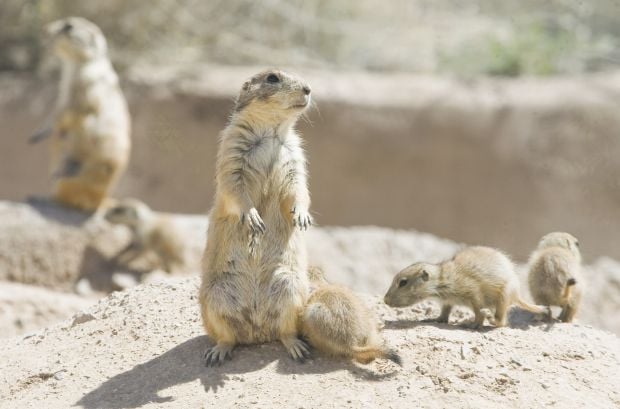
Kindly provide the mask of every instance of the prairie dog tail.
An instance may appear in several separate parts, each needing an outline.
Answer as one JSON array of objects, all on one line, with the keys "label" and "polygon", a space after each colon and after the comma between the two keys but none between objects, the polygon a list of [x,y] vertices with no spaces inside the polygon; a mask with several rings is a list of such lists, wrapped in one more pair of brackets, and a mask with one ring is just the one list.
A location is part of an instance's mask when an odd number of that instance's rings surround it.
[{"label": "prairie dog tail", "polygon": [[567,280],[563,293],[563,298],[567,299],[571,297],[573,287],[577,284],[577,280],[576,279],[571,277]]},{"label": "prairie dog tail", "polygon": [[390,360],[397,364],[397,365],[402,366],[402,360],[399,354],[395,350],[385,347],[365,346],[367,347],[353,347],[353,356],[356,361],[362,363],[368,363],[372,361],[377,358],[382,358]]},{"label": "prairie dog tail", "polygon": [[521,297],[516,297],[514,304],[523,309],[532,313],[537,314],[543,314],[547,313],[547,311],[544,307],[528,303],[520,298]]}]

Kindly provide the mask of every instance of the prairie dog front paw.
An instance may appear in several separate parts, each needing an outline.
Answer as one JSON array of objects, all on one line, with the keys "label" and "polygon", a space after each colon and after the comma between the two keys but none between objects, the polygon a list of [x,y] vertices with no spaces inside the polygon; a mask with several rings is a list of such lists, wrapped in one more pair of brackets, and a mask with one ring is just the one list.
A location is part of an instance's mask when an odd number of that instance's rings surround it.
[{"label": "prairie dog front paw", "polygon": [[259,237],[266,232],[266,227],[256,208],[251,208],[250,210],[242,214],[242,223],[248,228],[249,232],[249,243],[248,245],[250,254],[254,255],[259,242]]},{"label": "prairie dog front paw", "polygon": [[251,208],[246,212],[242,214],[241,219],[242,223],[247,227],[252,235],[256,236],[265,233],[266,227],[256,208]]},{"label": "prairie dog front paw", "polygon": [[291,211],[292,219],[293,224],[301,230],[307,230],[311,226],[312,226],[314,222],[312,217],[307,209],[303,209],[299,207],[295,206]]}]

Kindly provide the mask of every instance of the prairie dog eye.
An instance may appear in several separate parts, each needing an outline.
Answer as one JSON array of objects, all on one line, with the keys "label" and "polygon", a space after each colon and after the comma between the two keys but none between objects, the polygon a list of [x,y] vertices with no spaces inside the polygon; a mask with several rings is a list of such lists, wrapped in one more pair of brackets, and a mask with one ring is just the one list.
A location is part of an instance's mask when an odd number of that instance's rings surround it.
[{"label": "prairie dog eye", "polygon": [[401,288],[407,285],[408,281],[408,279],[406,278],[402,278],[399,280],[398,287]]},{"label": "prairie dog eye", "polygon": [[267,76],[266,81],[273,84],[278,83],[280,82],[280,78],[275,74],[272,73]]}]

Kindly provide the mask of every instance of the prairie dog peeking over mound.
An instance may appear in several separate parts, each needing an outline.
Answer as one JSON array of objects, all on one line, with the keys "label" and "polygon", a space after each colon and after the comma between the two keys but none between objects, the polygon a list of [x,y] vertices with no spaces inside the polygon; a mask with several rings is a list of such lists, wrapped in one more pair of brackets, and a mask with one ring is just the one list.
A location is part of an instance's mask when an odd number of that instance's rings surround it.
[{"label": "prairie dog peeking over mound", "polygon": [[544,308],[527,303],[519,297],[519,282],[512,262],[505,254],[493,248],[478,246],[459,251],[452,259],[439,264],[423,263],[416,263],[404,269],[396,275],[384,299],[385,303],[392,307],[405,307],[429,298],[439,299],[443,304],[439,322],[447,322],[453,305],[461,305],[470,307],[476,316],[471,328],[477,328],[483,325],[485,316],[480,309],[487,308],[494,310],[493,323],[499,327],[507,325],[507,313],[510,306],[515,304],[524,309],[537,314],[545,313]]},{"label": "prairie dog peeking over mound", "polygon": [[108,58],[106,39],[98,27],[89,21],[78,17],[71,17],[50,23],[45,29],[53,52],[62,62],[60,89],[53,115],[53,129],[43,131],[32,137],[31,142],[36,142],[50,135],[52,139],[51,160],[52,174],[56,181],[54,192],[55,199],[65,205],[89,211],[97,209],[108,195],[111,188],[126,167],[130,151],[130,120],[126,102],[120,88],[118,78]]},{"label": "prairie dog peeking over mound", "polygon": [[310,267],[309,272],[311,283],[315,288],[312,292],[305,307],[302,320],[302,333],[313,347],[328,355],[352,358],[358,362],[366,364],[377,358],[385,358],[401,365],[401,359],[398,353],[386,346],[379,332],[379,319],[351,291],[344,287],[330,284],[326,280],[321,269],[314,267]]},{"label": "prairie dog peeking over mound", "polygon": [[537,248],[530,256],[528,282],[532,297],[537,304],[549,306],[558,306],[562,308],[559,319],[564,322],[571,322],[578,310],[582,295],[583,280],[581,274],[581,257],[578,240],[573,236],[564,232],[554,232],[544,236],[539,243]]},{"label": "prairie dog peeking over mound", "polygon": [[180,232],[169,218],[152,211],[147,205],[140,201],[133,199],[125,199],[107,210],[104,217],[108,222],[127,226],[132,231],[132,242],[116,256],[121,263],[126,264],[150,251],[157,255],[164,271],[171,273],[183,270],[186,265],[186,247]]},{"label": "prairie dog peeking over mound", "polygon": [[216,345],[206,350],[204,357],[207,365],[220,364],[230,357],[235,345],[259,343],[280,340],[293,358],[302,361],[308,354],[307,345],[299,338],[300,320],[309,292],[307,255],[304,232],[313,222],[309,212],[310,200],[307,184],[306,161],[301,139],[294,129],[294,125],[310,103],[311,88],[300,78],[279,70],[269,70],[257,74],[243,84],[228,125],[221,134],[216,167],[216,190],[213,207],[210,212],[206,249],[203,258],[203,272],[200,293],[201,314],[206,332],[216,341]]}]

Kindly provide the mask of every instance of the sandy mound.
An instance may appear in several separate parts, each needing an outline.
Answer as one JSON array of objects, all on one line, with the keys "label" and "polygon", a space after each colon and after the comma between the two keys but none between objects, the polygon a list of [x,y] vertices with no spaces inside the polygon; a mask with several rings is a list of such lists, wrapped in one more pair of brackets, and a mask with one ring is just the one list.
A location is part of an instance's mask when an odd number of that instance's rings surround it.
[{"label": "sandy mound", "polygon": [[[113,256],[126,245],[129,238],[127,230],[120,226],[112,227],[96,215],[92,216],[62,208],[46,201],[37,201],[26,204],[0,201],[0,272],[0,281],[11,281],[88,294],[91,290],[102,294],[132,286],[140,282],[150,282],[168,278],[164,273],[151,273],[146,259],[126,267],[113,262]],[[359,292],[382,296],[389,285],[394,274],[408,264],[423,260],[435,262],[450,257],[461,245],[413,230],[397,230],[375,227],[319,227],[308,230],[307,241],[311,264],[323,267],[331,280],[348,286]],[[620,263],[608,258],[602,258],[586,268],[587,292],[578,318],[582,323],[589,324],[620,334],[620,321],[615,317],[620,305]],[[190,274],[197,275],[204,245],[208,222],[206,217],[173,215],[173,220],[182,231],[190,250]],[[527,299],[526,271],[522,264],[520,271],[524,295]]]},{"label": "sandy mound", "polygon": [[0,337],[9,337],[33,331],[65,319],[95,303],[96,299],[80,297],[76,295],[53,291],[42,288],[15,283],[0,282]]},{"label": "sandy mound", "polygon": [[385,337],[403,356],[404,368],[385,362],[375,362],[367,366],[317,357],[302,365],[292,362],[278,343],[237,348],[233,361],[214,369],[204,367],[200,357],[210,339],[202,333],[196,299],[198,279],[182,279],[176,283],[143,285],[122,293],[114,293],[90,309],[61,324],[25,338],[12,338],[0,342],[0,358],[3,380],[0,384],[0,408],[28,407],[64,408],[75,405],[86,408],[117,408],[154,407],[162,403],[175,408],[202,407],[235,408],[258,407],[404,407],[537,407],[543,405],[562,407],[612,407],[620,404],[617,380],[620,375],[620,340],[614,335],[585,326],[564,324],[527,324],[517,314],[515,327],[476,332],[453,326],[417,323],[428,311],[419,308],[396,311],[383,306],[375,299],[368,299],[386,321]]}]

